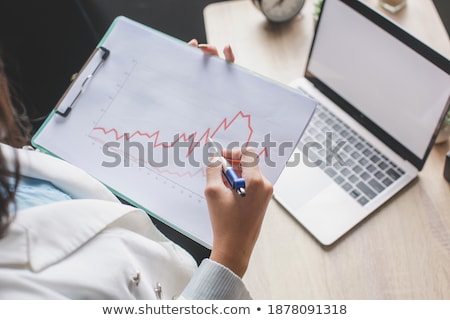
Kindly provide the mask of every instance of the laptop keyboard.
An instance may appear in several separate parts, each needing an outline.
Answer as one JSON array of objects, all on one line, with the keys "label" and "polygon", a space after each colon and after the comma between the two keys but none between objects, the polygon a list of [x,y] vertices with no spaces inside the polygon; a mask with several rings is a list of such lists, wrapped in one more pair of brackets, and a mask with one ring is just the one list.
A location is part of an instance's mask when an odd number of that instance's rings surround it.
[{"label": "laptop keyboard", "polygon": [[365,205],[405,173],[378,150],[323,106],[319,104],[300,142],[299,147],[309,165],[318,166],[361,205]]}]

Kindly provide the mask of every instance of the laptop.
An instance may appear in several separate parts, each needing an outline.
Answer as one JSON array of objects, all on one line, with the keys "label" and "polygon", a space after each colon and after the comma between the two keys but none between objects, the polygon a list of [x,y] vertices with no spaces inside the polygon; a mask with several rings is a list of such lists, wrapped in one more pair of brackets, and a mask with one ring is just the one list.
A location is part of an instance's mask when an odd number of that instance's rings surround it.
[{"label": "laptop", "polygon": [[441,123],[449,107],[450,89],[449,61],[361,2],[352,0],[325,0],[323,5],[304,76],[291,84],[316,100],[318,106],[297,148],[274,187],[274,198],[289,212],[323,245],[331,245],[361,221],[385,203],[417,177],[429,154]]}]

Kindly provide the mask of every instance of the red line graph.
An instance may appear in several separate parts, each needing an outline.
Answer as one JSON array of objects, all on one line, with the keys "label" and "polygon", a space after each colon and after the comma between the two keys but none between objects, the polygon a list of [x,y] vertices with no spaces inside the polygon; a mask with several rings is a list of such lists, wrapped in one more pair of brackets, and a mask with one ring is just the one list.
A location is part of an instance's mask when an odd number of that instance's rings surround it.
[{"label": "red line graph", "polygon": [[206,144],[208,142],[208,138],[213,138],[221,129],[225,132],[237,121],[240,119],[245,119],[249,131],[248,135],[245,139],[244,144],[250,142],[253,134],[253,129],[251,125],[251,116],[248,114],[244,114],[241,110],[230,120],[225,118],[214,128],[207,128],[202,134],[196,131],[192,133],[182,133],[178,134],[176,139],[172,143],[160,142],[161,129],[150,133],[139,130],[137,130],[130,134],[128,133],[119,133],[117,129],[114,128],[108,129],[104,127],[94,127],[93,130],[102,132],[105,136],[112,134],[114,139],[118,141],[123,139],[130,140],[138,136],[147,138],[154,141],[153,147],[172,148],[179,142],[189,142],[190,144],[185,157],[189,157],[196,147],[202,144]]},{"label": "red line graph", "polygon": [[[248,133],[246,137],[243,137],[242,142],[244,146],[251,141],[254,131],[251,124],[251,115],[240,111],[230,118],[224,118],[219,122],[217,126],[208,128],[203,131],[197,131],[190,133],[181,133],[177,134],[172,142],[164,142],[160,141],[162,134],[161,128],[152,132],[146,132],[142,130],[136,130],[131,133],[120,133],[118,129],[114,128],[107,128],[99,126],[93,128],[93,132],[97,132],[101,134],[103,138],[99,139],[98,137],[92,136],[90,137],[99,142],[104,142],[104,137],[109,136],[116,141],[124,139],[129,141],[134,138],[144,138],[149,141],[153,141],[153,148],[174,148],[179,142],[188,143],[188,148],[186,154],[187,159],[197,147],[205,144],[209,141],[208,138],[214,138],[216,134],[222,131],[225,132],[230,129],[239,122],[242,121],[240,125],[248,128]],[[166,168],[152,168],[160,173],[179,176],[180,177],[193,177],[200,174],[205,175],[204,168],[197,168],[191,171],[187,170],[177,171]],[[129,158],[138,163],[142,160],[131,154],[126,154]],[[269,156],[265,148],[257,154],[259,157],[263,154]],[[123,153],[123,150],[119,150]]]}]

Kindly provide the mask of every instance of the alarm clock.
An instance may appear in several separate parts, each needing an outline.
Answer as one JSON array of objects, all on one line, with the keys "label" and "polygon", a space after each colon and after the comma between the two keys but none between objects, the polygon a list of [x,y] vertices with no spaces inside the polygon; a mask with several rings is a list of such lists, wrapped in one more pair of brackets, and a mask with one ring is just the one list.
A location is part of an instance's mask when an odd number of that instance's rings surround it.
[{"label": "alarm clock", "polygon": [[298,15],[304,5],[305,0],[252,0],[253,4],[259,9],[270,22],[279,23],[288,21],[292,19]]}]

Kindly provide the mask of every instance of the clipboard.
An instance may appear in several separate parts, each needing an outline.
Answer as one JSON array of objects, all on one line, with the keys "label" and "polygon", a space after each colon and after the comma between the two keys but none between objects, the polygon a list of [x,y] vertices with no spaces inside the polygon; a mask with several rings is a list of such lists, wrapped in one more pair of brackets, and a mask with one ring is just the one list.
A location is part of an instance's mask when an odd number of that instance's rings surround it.
[{"label": "clipboard", "polygon": [[[97,47],[93,53],[90,57],[85,65],[85,67],[89,66],[92,59],[98,54],[100,55],[100,60],[95,67],[92,72],[88,74],[81,84],[80,88],[77,94],[73,99],[71,103],[67,106],[66,106],[64,110],[61,110],[61,107],[58,102],[58,106],[55,110],[55,113],[63,117],[67,117],[76,103],[78,99],[82,94],[90,79],[95,76],[96,72],[98,71],[109,56],[110,52],[109,50],[103,47]],[[82,71],[85,69],[83,67]],[[70,87],[68,93],[71,89]],[[64,95],[63,98],[64,100]]]},{"label": "clipboard", "polygon": [[214,56],[208,56],[186,43],[123,16],[116,18],[99,44],[32,140],[34,147],[82,168],[107,186],[120,198],[146,212],[207,249],[212,247],[212,230],[203,191],[205,186],[205,169],[209,160],[208,137],[212,138],[225,148],[253,146],[258,155],[259,166],[268,180],[275,183],[293,152],[315,110],[316,102],[294,89]]}]

